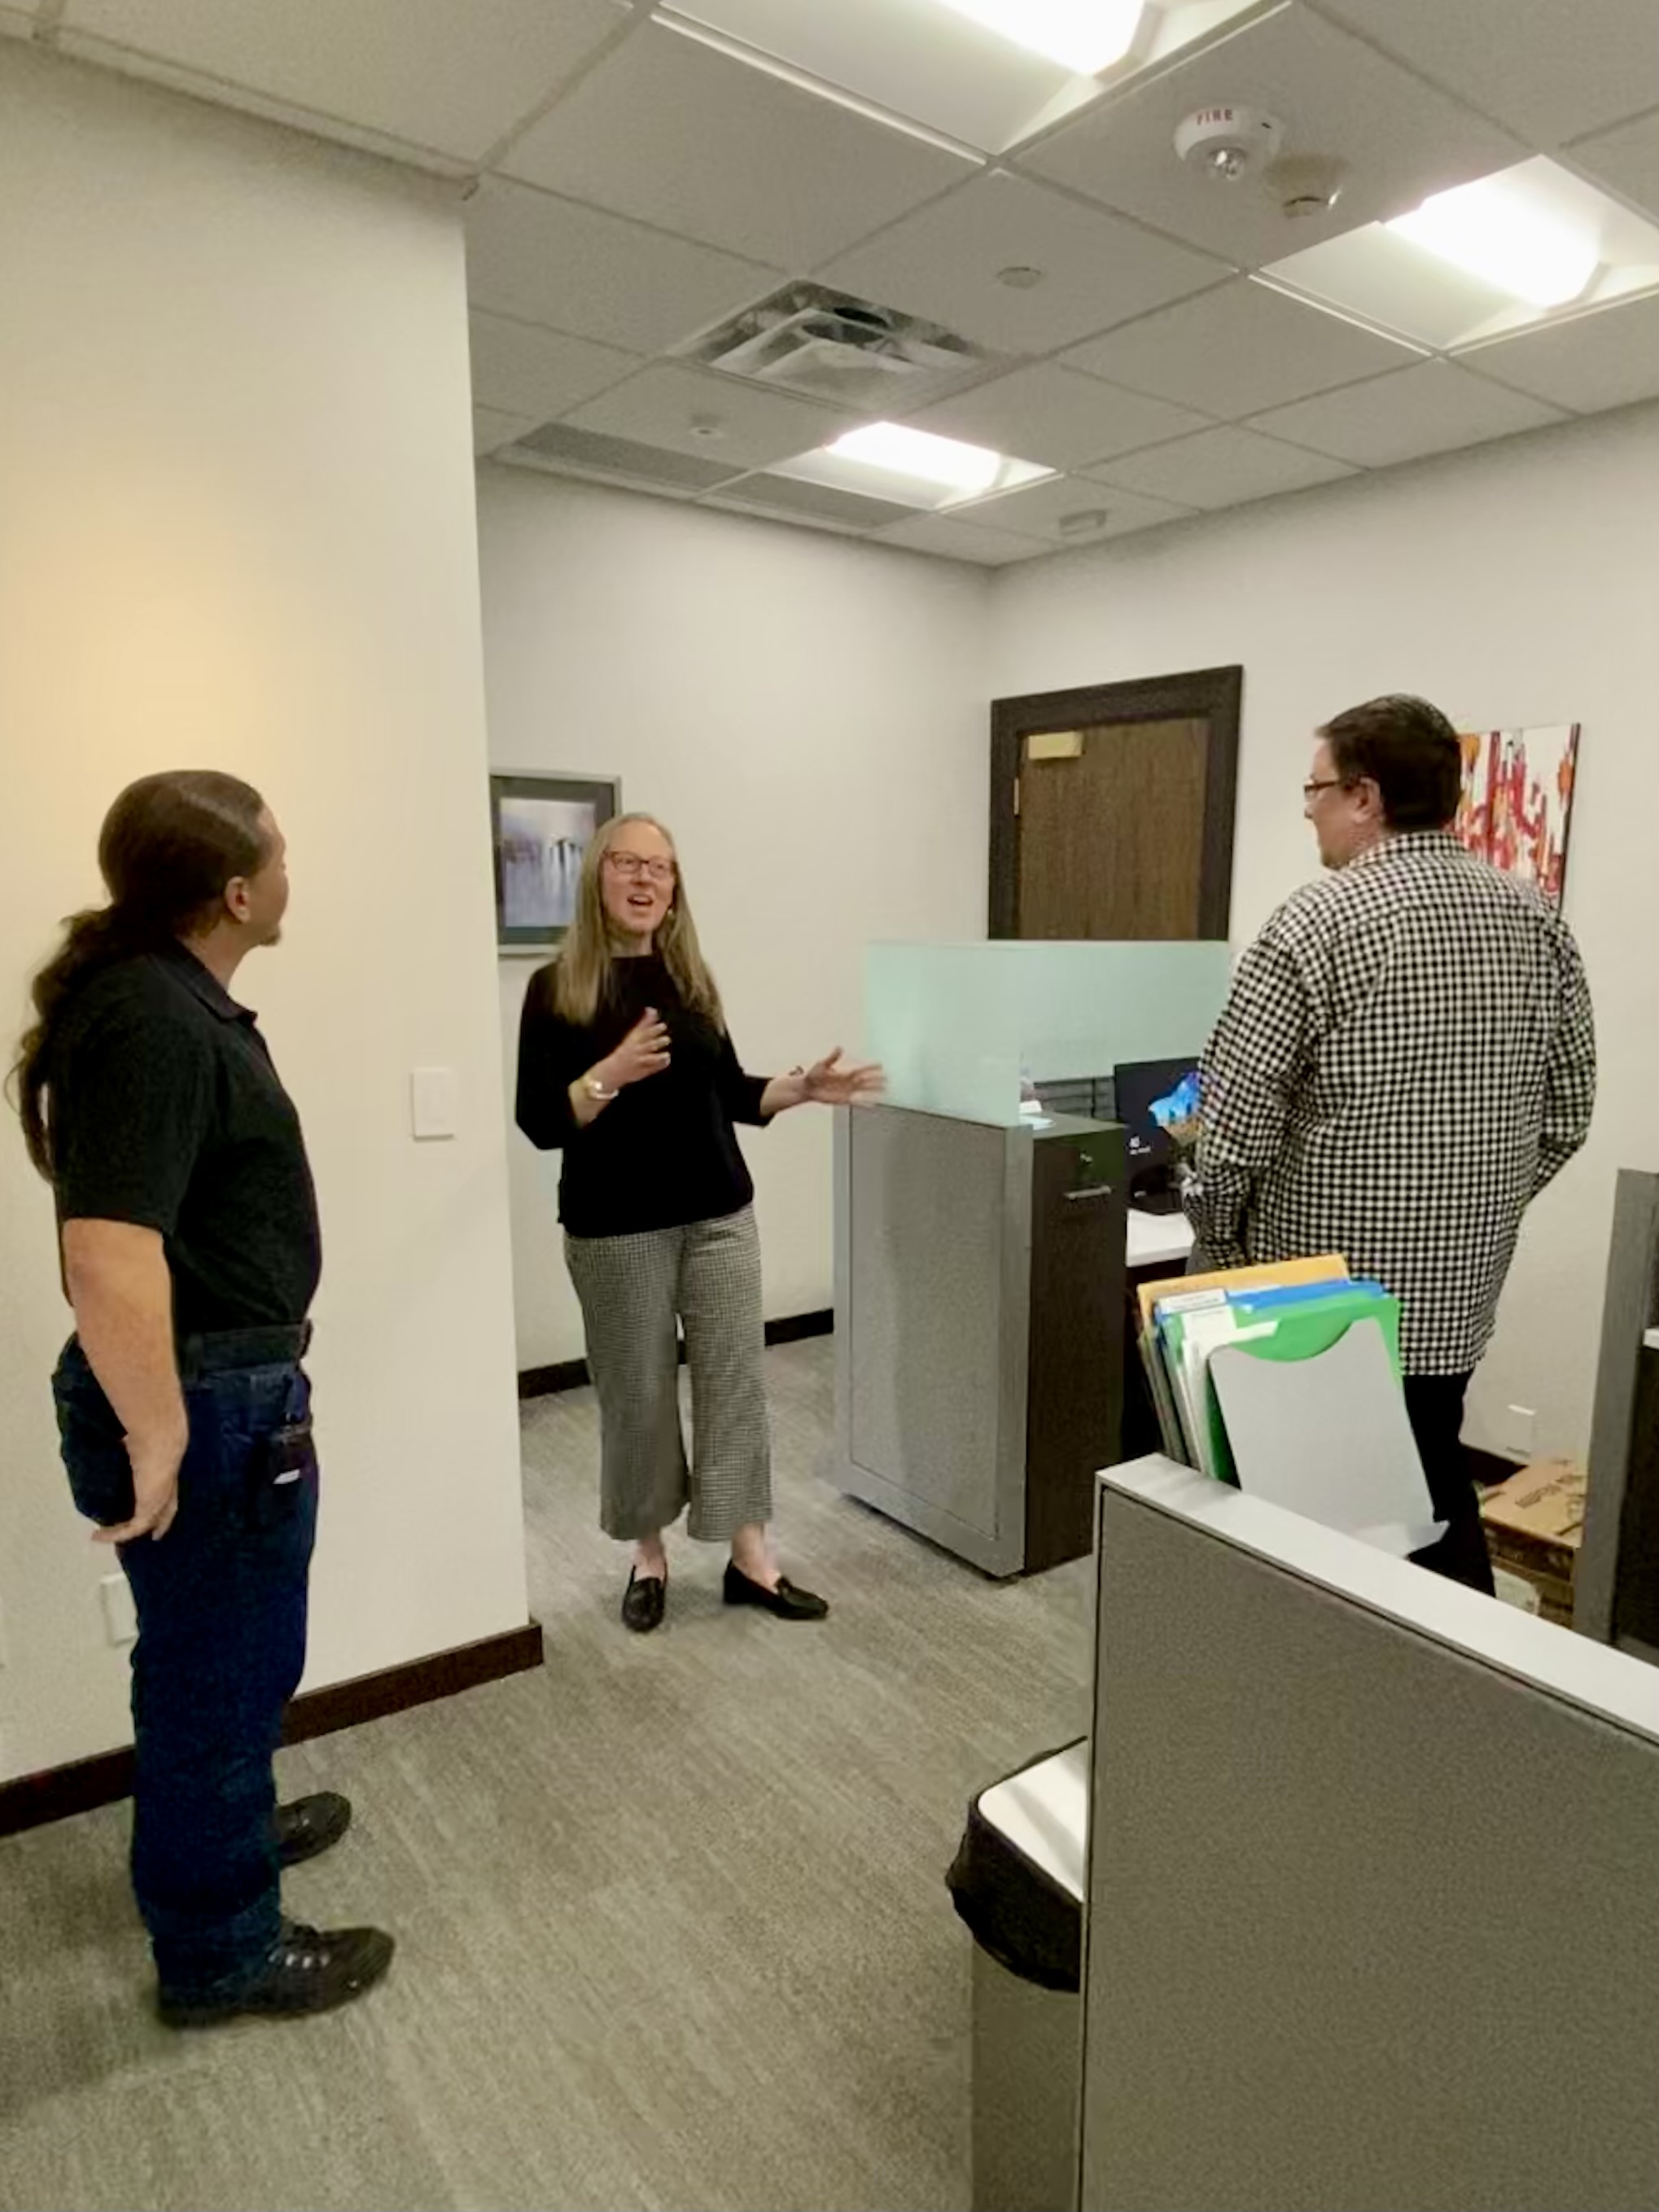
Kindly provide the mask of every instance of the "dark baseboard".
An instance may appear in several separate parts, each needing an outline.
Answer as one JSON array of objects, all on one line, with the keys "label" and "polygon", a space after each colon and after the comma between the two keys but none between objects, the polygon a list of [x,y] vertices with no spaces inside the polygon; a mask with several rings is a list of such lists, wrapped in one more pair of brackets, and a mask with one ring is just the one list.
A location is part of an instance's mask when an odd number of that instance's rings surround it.
[{"label": "dark baseboard", "polygon": [[[543,1632],[539,1624],[532,1620],[520,1628],[304,1693],[291,1703],[284,1720],[283,1741],[293,1744],[402,1711],[542,1665]],[[131,1747],[124,1747],[0,1784],[0,1835],[15,1833],[117,1801],[131,1794],[133,1758]]]},{"label": "dark baseboard", "polygon": [[[518,1377],[518,1395],[521,1401],[582,1387],[590,1380],[586,1359],[575,1358],[520,1371]],[[769,1346],[786,1344],[833,1333],[833,1312],[826,1309],[771,1319],[764,1323],[765,1341]],[[681,1343],[679,1358],[684,1364],[685,1346]]]}]

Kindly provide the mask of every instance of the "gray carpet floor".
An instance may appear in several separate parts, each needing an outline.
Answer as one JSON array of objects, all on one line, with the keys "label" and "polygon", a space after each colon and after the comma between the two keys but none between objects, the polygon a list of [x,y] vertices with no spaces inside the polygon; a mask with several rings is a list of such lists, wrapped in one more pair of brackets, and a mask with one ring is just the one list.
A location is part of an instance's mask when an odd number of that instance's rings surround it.
[{"label": "gray carpet floor", "polygon": [[393,1977],[368,1999],[328,2019],[172,2036],[149,2015],[144,1944],[125,1887],[122,1806],[0,1842],[0,2209],[345,2208],[956,2208],[969,2203],[969,1942],[941,1887],[970,1792],[1086,1726],[1089,1582],[1084,1565],[1000,1586],[831,1491],[822,1480],[830,1422],[831,1346],[821,1340],[769,1352],[784,1566],[834,1601],[829,1622],[793,1627],[720,1605],[720,1553],[673,1540],[669,1622],[655,1637],[629,1638],[616,1619],[623,1556],[596,1528],[597,1432],[588,1391],[527,1405],[523,1441],[532,1606],[548,1632],[545,1668],[283,1753],[284,1794],[330,1786],[352,1795],[358,1825],[336,1852],[289,1876],[289,1909],[324,1925],[376,1919],[400,1937]]}]

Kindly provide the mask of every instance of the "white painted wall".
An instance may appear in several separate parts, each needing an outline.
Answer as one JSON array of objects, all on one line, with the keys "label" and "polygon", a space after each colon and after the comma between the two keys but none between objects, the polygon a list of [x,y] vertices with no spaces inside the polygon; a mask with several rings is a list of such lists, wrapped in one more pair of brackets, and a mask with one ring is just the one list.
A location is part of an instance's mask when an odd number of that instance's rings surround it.
[{"label": "white painted wall", "polygon": [[[986,916],[988,662],[984,622],[989,589],[982,574],[820,534],[486,465],[478,483],[490,757],[497,768],[621,773],[625,803],[659,814],[675,830],[705,948],[720,979],[736,1044],[750,1069],[769,1073],[839,1043],[854,1048],[861,1026],[862,945],[872,938],[982,934]],[[756,1176],[769,1315],[811,1311],[831,1303],[830,1117],[808,1108],[743,1139]],[[538,1156],[515,1130],[511,1139],[519,1364],[526,1369],[580,1354],[580,1322],[559,1251],[552,1194],[558,1156]],[[502,961],[501,996],[508,1083],[528,960]]]},{"label": "white painted wall", "polygon": [[1298,798],[1315,724],[1364,697],[1391,689],[1424,693],[1468,726],[1582,722],[1583,730],[1565,907],[1584,953],[1598,1012],[1602,1088],[1591,1143],[1532,1212],[1507,1291],[1497,1340],[1472,1392],[1470,1438],[1503,1449],[1510,1404],[1536,1409],[1538,1450],[1583,1449],[1587,1442],[1615,1169],[1659,1166],[1659,883],[1653,836],[1659,819],[1659,408],[1643,407],[999,574],[994,586],[994,695],[1003,696],[1238,661],[1246,670],[1232,916],[1234,939],[1247,941],[1276,902],[1317,867]]},{"label": "white painted wall", "polygon": [[[57,917],[96,896],[94,846],[103,809],[127,779],[162,766],[212,764],[246,775],[266,793],[290,838],[294,899],[284,944],[241,971],[305,1121],[320,1192],[326,1255],[313,1364],[326,1494],[315,1580],[312,1683],[337,1680],[510,1628],[526,1618],[512,1352],[504,1125],[483,781],[485,763],[462,252],[456,216],[435,188],[267,127],[9,48],[0,52],[0,1000],[8,1030]],[[47,1376],[68,1322],[57,1284],[50,1201],[13,1133],[0,1144],[0,1774],[30,1771],[125,1740],[126,1657],[105,1641],[96,1580],[111,1565],[71,1510],[58,1463]],[[458,1070],[463,1121],[456,1142],[416,1146],[408,1134],[407,1071],[433,1062]]]}]

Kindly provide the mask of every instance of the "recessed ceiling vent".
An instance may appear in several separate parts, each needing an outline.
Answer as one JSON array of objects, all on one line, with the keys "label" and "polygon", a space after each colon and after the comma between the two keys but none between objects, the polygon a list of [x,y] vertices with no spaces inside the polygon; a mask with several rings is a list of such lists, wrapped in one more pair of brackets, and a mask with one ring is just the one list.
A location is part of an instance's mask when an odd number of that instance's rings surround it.
[{"label": "recessed ceiling vent", "polygon": [[926,398],[981,372],[995,357],[939,326],[908,314],[804,282],[792,283],[693,343],[690,358],[734,376],[879,413],[902,395],[906,404]]}]

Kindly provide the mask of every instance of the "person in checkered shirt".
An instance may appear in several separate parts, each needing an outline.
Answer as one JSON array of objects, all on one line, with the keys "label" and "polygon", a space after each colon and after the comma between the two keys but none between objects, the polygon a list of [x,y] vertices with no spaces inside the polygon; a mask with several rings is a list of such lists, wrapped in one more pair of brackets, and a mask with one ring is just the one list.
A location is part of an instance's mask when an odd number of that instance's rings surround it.
[{"label": "person in checkered shirt", "polygon": [[1218,1267],[1340,1251],[1355,1274],[1379,1279],[1400,1298],[1406,1401],[1443,1534],[1418,1563],[1488,1593],[1494,1588],[1477,1500],[1460,1443],[1467,1385],[1492,1334],[1498,1303],[1527,1206],[1586,1140],[1595,1098],[1595,1054],[1591,1002],[1573,936],[1545,896],[1467,851],[1450,831],[1462,785],[1460,739],[1443,714],[1420,698],[1386,696],[1347,710],[1320,729],[1304,802],[1328,873],[1285,901],[1243,956],[1202,1064],[1195,1164],[1184,1202],[1206,1263]]}]

